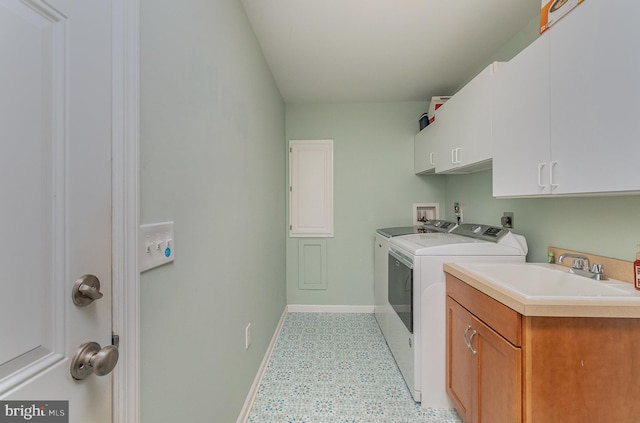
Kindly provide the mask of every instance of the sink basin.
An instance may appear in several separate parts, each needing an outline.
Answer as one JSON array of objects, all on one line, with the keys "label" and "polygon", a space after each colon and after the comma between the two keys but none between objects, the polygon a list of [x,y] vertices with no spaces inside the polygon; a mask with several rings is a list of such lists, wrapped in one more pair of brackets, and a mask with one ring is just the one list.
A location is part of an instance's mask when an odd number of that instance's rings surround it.
[{"label": "sink basin", "polygon": [[599,281],[569,273],[567,267],[543,263],[488,263],[448,263],[443,266],[445,270],[466,283],[525,316],[580,317],[607,317],[640,318],[640,291],[635,290],[632,284],[615,280]]},{"label": "sink basin", "polygon": [[524,263],[502,264],[478,263],[480,264],[464,264],[468,269],[480,275],[490,283],[498,284],[501,291],[505,289],[528,298],[541,297],[583,298],[588,297],[626,297],[638,295],[629,284],[617,281],[598,281],[589,278],[568,273],[568,268],[555,265]]}]

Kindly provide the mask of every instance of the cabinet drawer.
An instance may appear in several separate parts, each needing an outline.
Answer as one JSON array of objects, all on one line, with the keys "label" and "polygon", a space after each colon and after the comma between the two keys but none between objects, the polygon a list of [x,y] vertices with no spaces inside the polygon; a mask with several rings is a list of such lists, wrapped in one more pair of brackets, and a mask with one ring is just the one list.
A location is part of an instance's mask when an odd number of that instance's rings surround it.
[{"label": "cabinet drawer", "polygon": [[510,308],[465,283],[453,276],[446,274],[446,289],[447,295],[471,312],[479,319],[514,345],[517,346],[522,346],[522,316],[518,313]]}]

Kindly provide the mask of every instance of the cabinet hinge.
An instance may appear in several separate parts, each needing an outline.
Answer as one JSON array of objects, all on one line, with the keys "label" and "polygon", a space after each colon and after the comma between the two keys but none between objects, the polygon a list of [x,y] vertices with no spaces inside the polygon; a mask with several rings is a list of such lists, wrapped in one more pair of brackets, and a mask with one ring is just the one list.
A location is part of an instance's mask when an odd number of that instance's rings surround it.
[{"label": "cabinet hinge", "polygon": [[290,192],[292,192],[292,186],[290,186],[289,189]]},{"label": "cabinet hinge", "polygon": [[292,225],[289,226],[290,230],[292,230]]},{"label": "cabinet hinge", "polygon": [[290,147],[290,149],[289,150],[291,154],[292,152],[292,147]]},{"label": "cabinet hinge", "polygon": [[118,334],[114,333],[112,333],[112,345],[116,347],[117,348],[119,348],[120,343],[120,339]]}]

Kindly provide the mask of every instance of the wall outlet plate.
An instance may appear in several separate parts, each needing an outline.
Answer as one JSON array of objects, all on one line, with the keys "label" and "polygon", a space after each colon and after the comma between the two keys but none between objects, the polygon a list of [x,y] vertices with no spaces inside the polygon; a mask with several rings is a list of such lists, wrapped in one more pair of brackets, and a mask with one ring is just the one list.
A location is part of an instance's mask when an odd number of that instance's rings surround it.
[{"label": "wall outlet plate", "polygon": [[175,256],[174,237],[174,222],[167,222],[141,225],[139,231],[138,259],[139,271],[142,272],[162,265],[173,261]]},{"label": "wall outlet plate", "polygon": [[514,213],[512,212],[503,212],[503,215],[501,219],[501,225],[505,228],[512,229],[514,226]]}]

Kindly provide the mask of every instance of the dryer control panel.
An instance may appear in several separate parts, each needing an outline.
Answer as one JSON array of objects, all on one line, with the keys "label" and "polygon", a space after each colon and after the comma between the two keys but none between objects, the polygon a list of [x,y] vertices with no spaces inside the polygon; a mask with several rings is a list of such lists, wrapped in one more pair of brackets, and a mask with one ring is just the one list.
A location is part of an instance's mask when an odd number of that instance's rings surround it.
[{"label": "dryer control panel", "polygon": [[451,233],[492,242],[497,242],[509,232],[509,230],[501,227],[479,224],[464,223],[452,230]]}]

